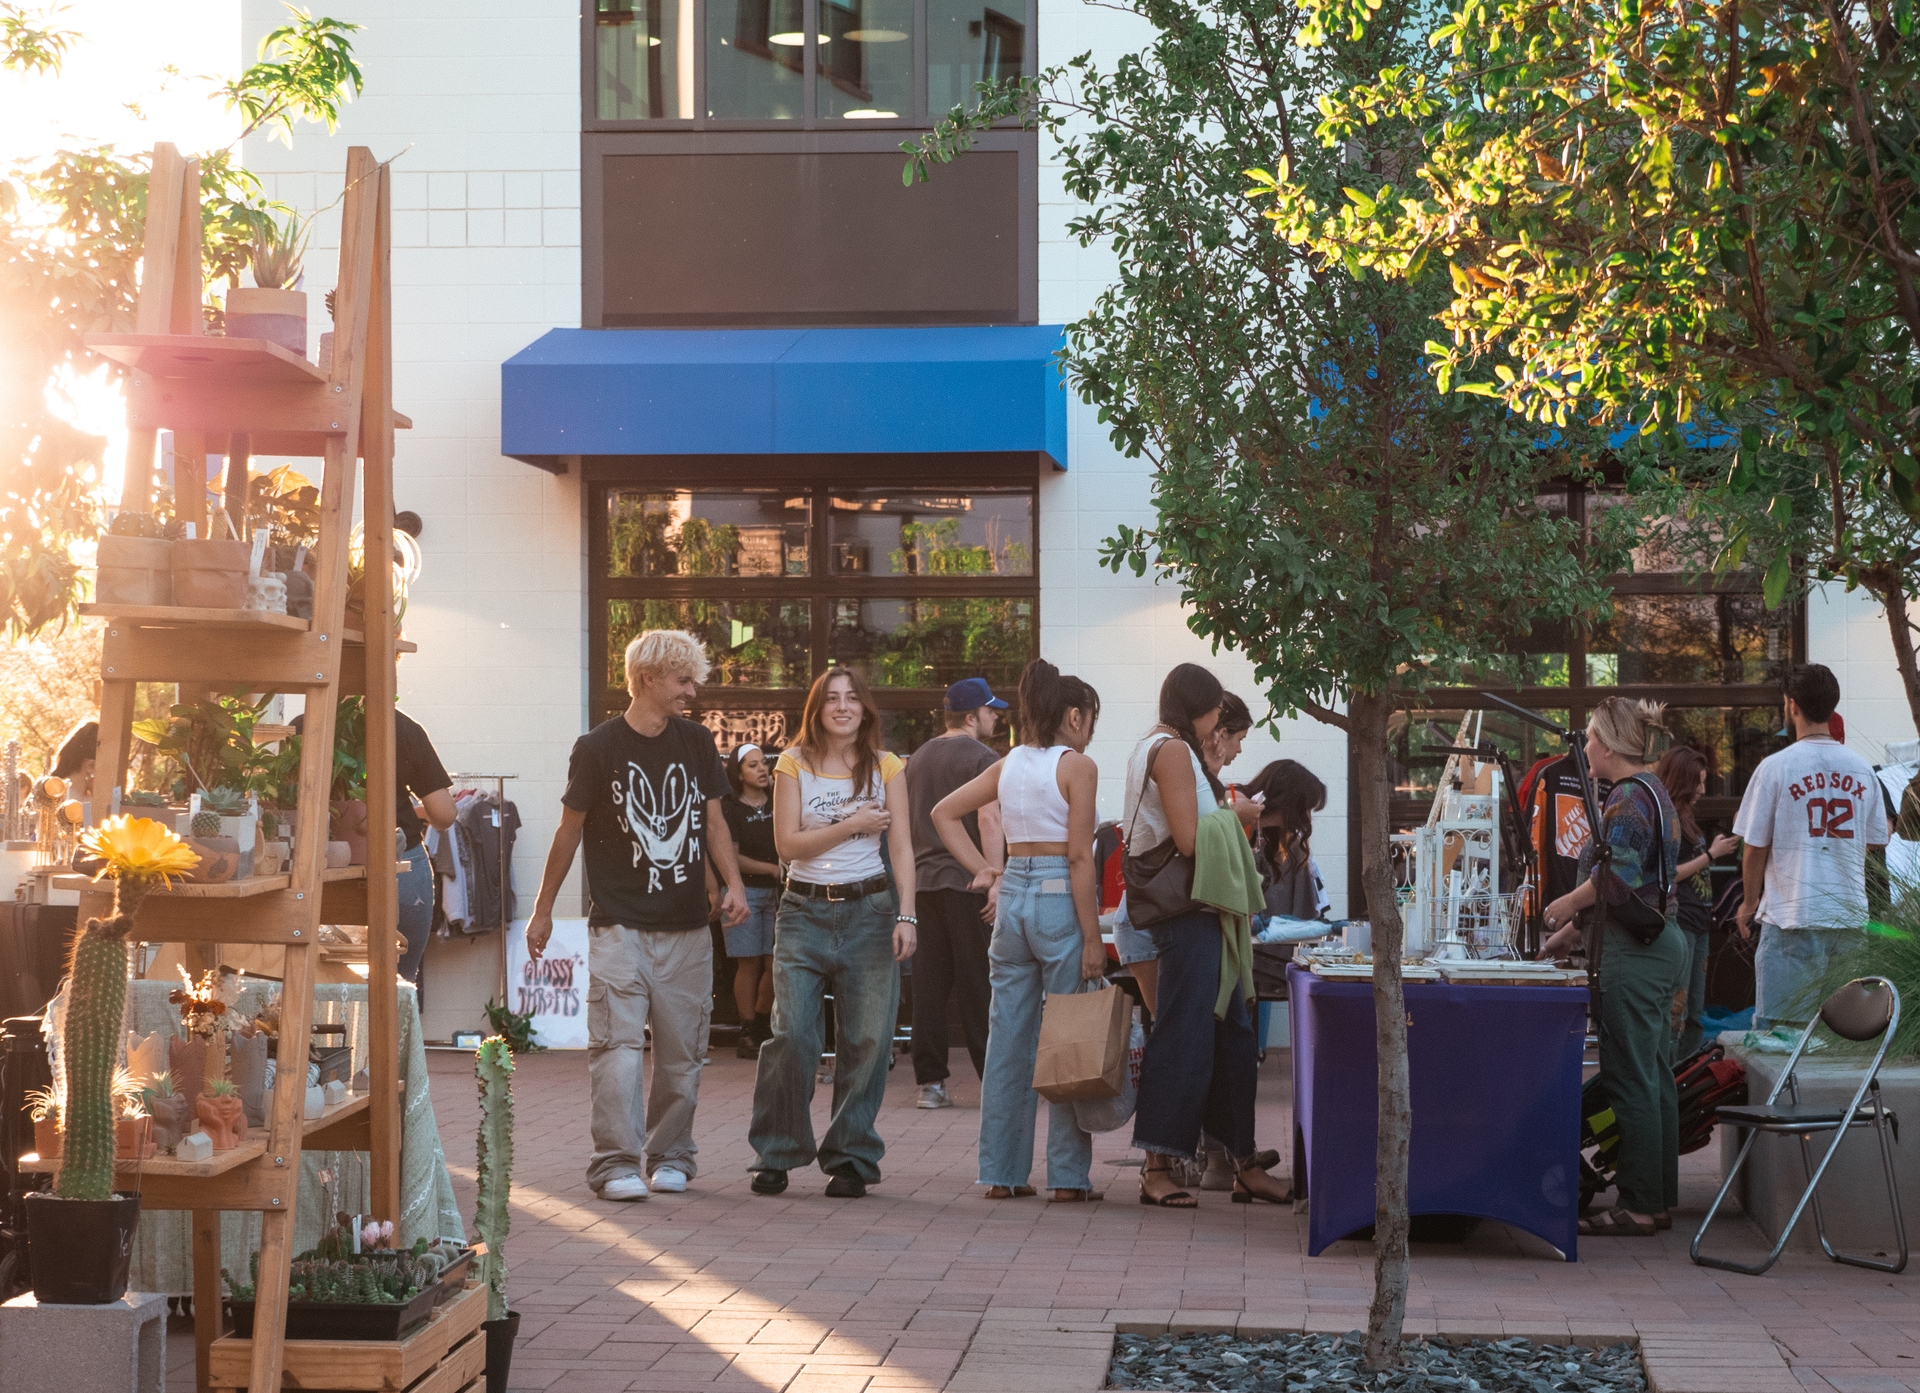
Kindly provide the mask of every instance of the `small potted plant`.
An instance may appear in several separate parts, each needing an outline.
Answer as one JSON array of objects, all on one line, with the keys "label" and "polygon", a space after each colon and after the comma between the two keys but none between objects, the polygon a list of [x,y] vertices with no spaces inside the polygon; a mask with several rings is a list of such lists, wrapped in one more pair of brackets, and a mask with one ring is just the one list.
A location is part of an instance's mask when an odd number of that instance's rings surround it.
[{"label": "small potted plant", "polygon": [[162,1151],[172,1153],[184,1136],[195,1127],[191,1100],[175,1088],[171,1071],[157,1074],[144,1089],[144,1108],[152,1118],[155,1146]]},{"label": "small potted plant", "polygon": [[53,1190],[26,1197],[34,1292],[42,1303],[105,1304],[124,1296],[139,1195],[115,1193],[115,1103],[113,1085],[126,1002],[129,961],[127,943],[145,895],[192,867],[195,855],[173,832],[151,819],[113,816],[84,834],[83,845],[115,882],[113,912],[106,918],[89,919],[72,944],[60,1045],[66,1087],[62,1160]]},{"label": "small potted plant", "polygon": [[345,842],[348,847],[348,866],[369,864],[367,838],[369,815],[365,800],[366,784],[364,698],[343,699],[337,710],[334,773],[331,789],[329,842]]},{"label": "small potted plant", "polygon": [[255,287],[229,289],[224,310],[227,337],[264,339],[304,358],[307,351],[307,296],[297,287],[303,276],[303,259],[310,232],[309,226],[290,210],[283,220],[276,220],[265,208],[250,212],[253,236],[249,256]]},{"label": "small potted plant", "polygon": [[485,1248],[479,1273],[488,1286],[488,1319],[483,1323],[487,1344],[487,1393],[506,1393],[512,1356],[521,1314],[508,1308],[504,1244],[509,1231],[513,1122],[511,1080],[515,1064],[507,1040],[497,1035],[484,1041],[476,1053],[476,1071],[482,1119],[476,1141],[478,1185],[475,1228]]},{"label": "small potted plant", "polygon": [[239,994],[244,974],[208,969],[197,984],[183,967],[179,968],[183,986],[169,993],[169,1002],[178,1006],[187,1037],[170,1041],[171,1066],[178,1086],[196,1106],[210,1081],[227,1079],[226,1050],[227,1033],[239,1023],[229,1009]]},{"label": "small potted plant", "polygon": [[98,540],[94,599],[97,603],[131,607],[165,606],[172,604],[172,541],[164,535],[164,523],[154,514],[127,510],[119,513]]},{"label": "small potted plant", "polygon": [[243,1102],[236,1084],[229,1079],[217,1078],[207,1081],[203,1094],[194,1101],[195,1117],[211,1140],[215,1151],[232,1150],[246,1138],[247,1124]]},{"label": "small potted plant", "polygon": [[28,1091],[25,1099],[33,1125],[35,1152],[43,1158],[58,1155],[61,1149],[60,1132],[61,1100],[54,1086]]}]

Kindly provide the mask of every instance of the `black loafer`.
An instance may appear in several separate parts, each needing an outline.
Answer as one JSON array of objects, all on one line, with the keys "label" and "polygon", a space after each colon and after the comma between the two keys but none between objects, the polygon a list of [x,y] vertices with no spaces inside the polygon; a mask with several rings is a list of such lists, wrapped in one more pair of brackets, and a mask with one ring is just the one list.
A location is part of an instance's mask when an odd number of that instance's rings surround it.
[{"label": "black loafer", "polygon": [[777,1195],[782,1193],[788,1188],[788,1172],[784,1170],[764,1169],[754,1173],[750,1188],[753,1193],[761,1195]]},{"label": "black loafer", "polygon": [[844,1165],[833,1172],[825,1190],[826,1196],[834,1198],[860,1198],[865,1196],[867,1192],[866,1184],[851,1165]]}]

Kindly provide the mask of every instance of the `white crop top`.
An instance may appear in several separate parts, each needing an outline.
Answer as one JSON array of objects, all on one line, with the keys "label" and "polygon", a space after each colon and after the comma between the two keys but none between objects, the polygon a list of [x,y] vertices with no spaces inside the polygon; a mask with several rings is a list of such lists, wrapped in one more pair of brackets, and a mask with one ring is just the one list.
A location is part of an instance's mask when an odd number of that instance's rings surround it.
[{"label": "white crop top", "polygon": [[1008,843],[1065,843],[1068,839],[1069,806],[1058,785],[1058,764],[1069,747],[1061,744],[1042,749],[1022,744],[1013,748],[1003,762],[999,782],[999,798],[1004,836]]}]

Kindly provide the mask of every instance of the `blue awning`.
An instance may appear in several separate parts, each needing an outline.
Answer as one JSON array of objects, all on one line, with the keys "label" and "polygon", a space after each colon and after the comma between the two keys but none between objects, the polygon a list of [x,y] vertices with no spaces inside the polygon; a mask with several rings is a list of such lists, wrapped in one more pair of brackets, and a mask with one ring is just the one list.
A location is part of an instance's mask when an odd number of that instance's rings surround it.
[{"label": "blue awning", "polygon": [[1055,356],[1065,340],[1061,325],[960,327],[771,329],[555,329],[502,364],[502,453],[544,468],[563,469],[566,457],[664,455],[872,454],[1034,452],[1066,468],[1067,395]]}]

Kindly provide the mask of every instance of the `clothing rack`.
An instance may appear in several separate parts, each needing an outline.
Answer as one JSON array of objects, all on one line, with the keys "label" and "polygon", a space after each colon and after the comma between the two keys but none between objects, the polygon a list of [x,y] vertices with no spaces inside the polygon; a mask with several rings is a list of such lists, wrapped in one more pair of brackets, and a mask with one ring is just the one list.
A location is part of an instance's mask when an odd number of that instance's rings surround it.
[{"label": "clothing rack", "polygon": [[510,868],[507,851],[505,822],[503,815],[506,802],[504,783],[518,778],[516,774],[450,773],[454,789],[469,788],[482,792],[487,791],[480,785],[491,784],[495,800],[495,825],[497,832],[497,853],[500,872],[500,912],[501,932],[499,938],[497,984],[498,998],[504,1004],[509,1001],[509,986],[507,978],[507,936],[512,931],[509,908],[510,886]]}]

